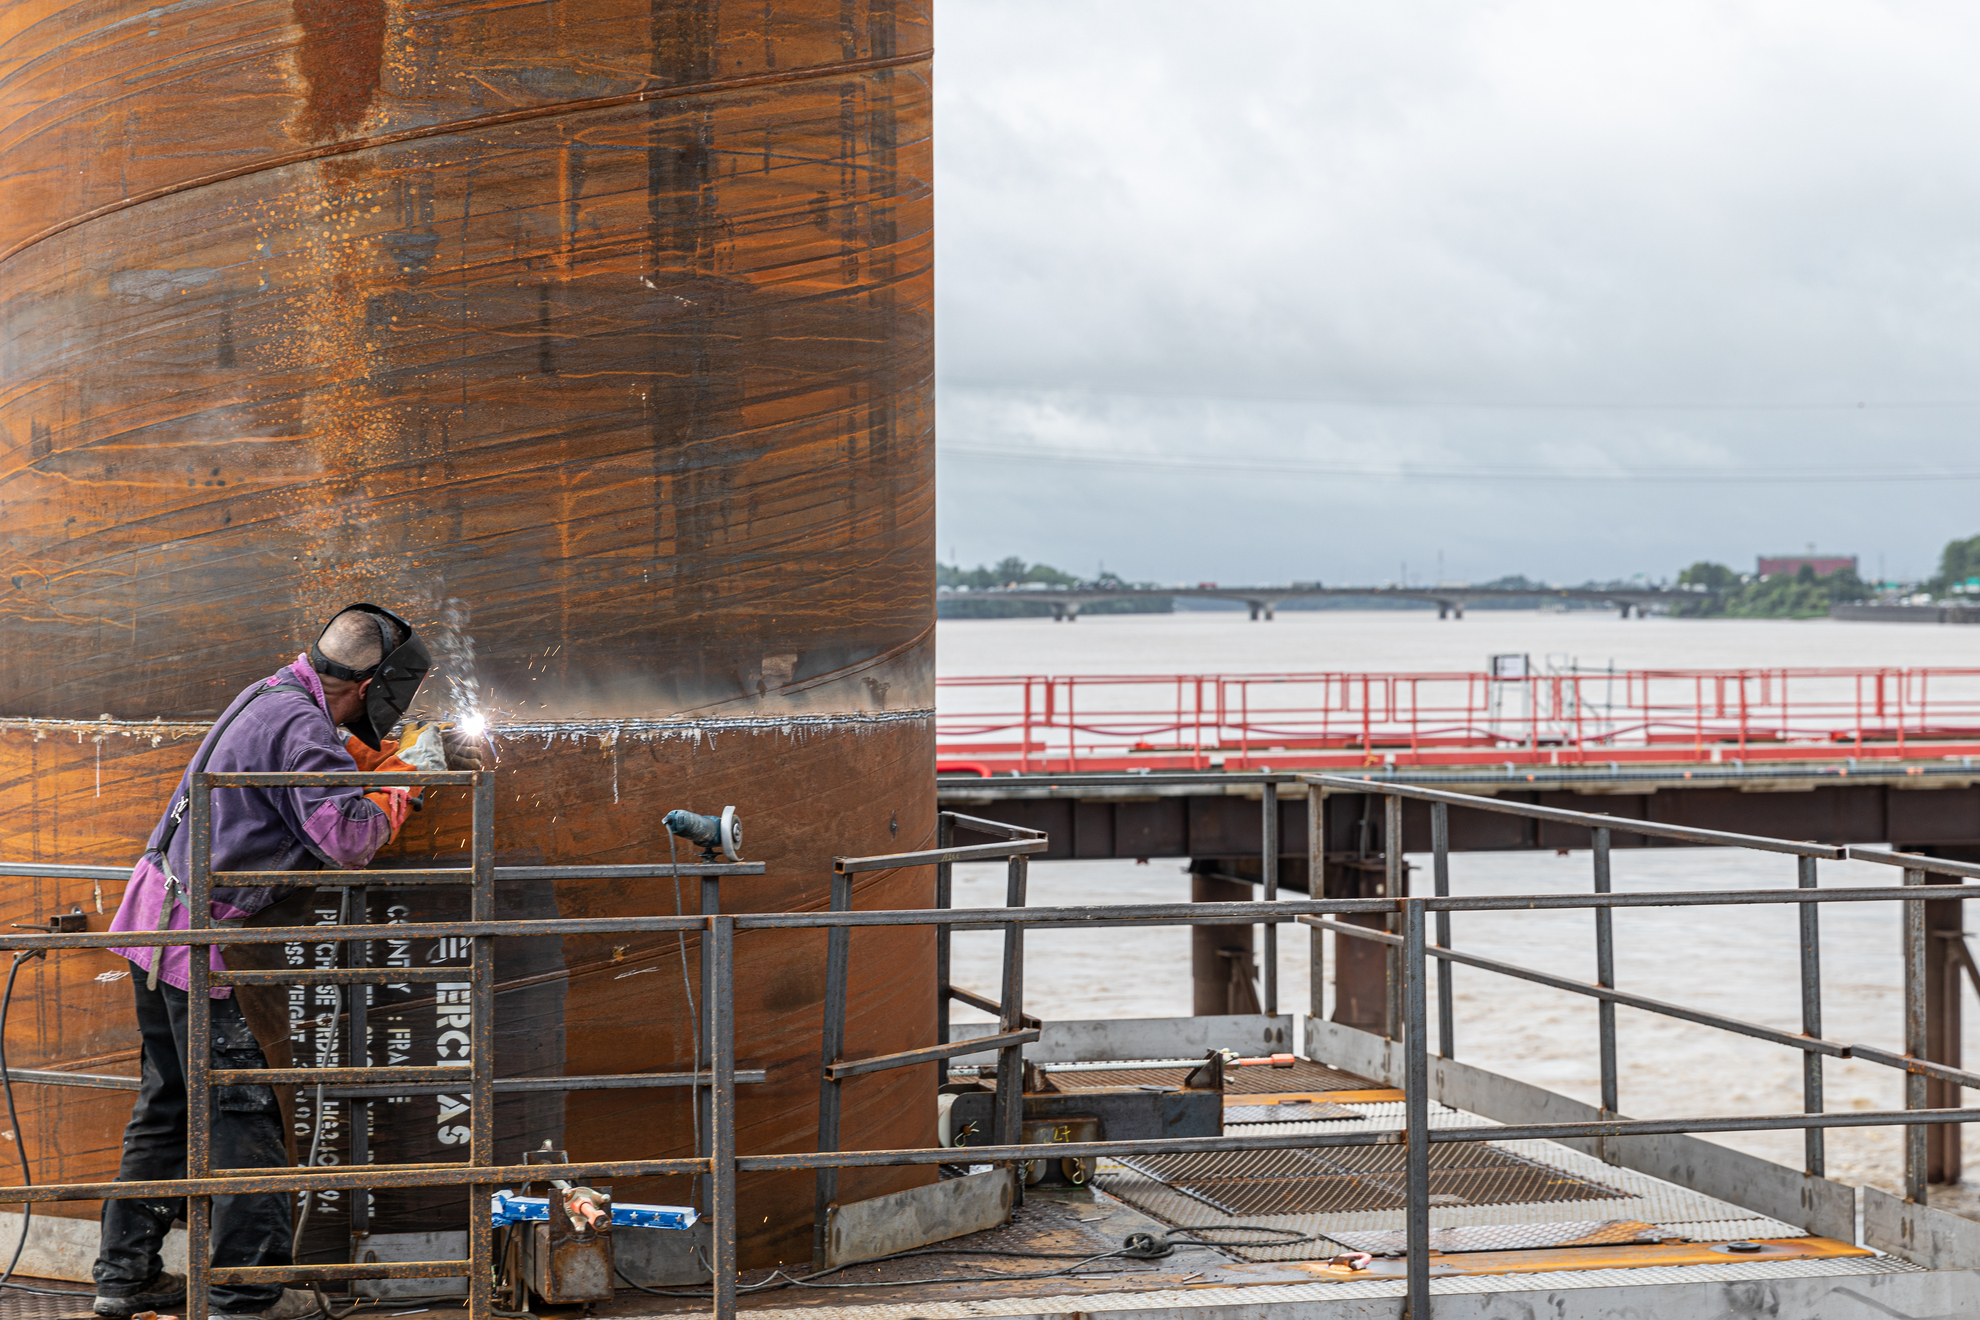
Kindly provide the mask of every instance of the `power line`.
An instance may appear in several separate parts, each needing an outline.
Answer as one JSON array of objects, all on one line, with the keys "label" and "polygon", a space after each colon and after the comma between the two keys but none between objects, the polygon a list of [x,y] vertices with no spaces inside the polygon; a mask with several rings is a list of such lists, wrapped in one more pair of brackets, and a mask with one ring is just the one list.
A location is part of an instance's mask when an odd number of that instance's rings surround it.
[{"label": "power line", "polygon": [[1980,469],[1925,470],[1679,467],[1633,470],[1626,469],[1473,467],[1404,465],[1384,467],[1240,458],[1195,458],[1180,456],[950,444],[939,447],[939,457],[952,459],[1039,463],[1066,466],[1157,471],[1253,473],[1394,481],[1487,481],[1634,484],[1891,484],[1980,481]]}]

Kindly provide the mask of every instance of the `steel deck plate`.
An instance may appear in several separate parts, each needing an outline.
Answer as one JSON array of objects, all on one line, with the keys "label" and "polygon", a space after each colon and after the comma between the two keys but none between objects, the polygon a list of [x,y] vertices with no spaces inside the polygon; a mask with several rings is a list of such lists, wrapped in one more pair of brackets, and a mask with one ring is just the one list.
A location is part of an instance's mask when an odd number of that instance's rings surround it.
[{"label": "steel deck plate", "polygon": [[1227,1128],[1232,1125],[1320,1121],[1339,1119],[1363,1119],[1364,1115],[1346,1105],[1301,1099],[1287,1099],[1268,1104],[1225,1104],[1222,1119]]},{"label": "steel deck plate", "polygon": [[[1500,1225],[1450,1226],[1432,1230],[1429,1240],[1430,1250],[1445,1254],[1529,1250],[1604,1245],[1655,1243],[1662,1237],[1658,1226],[1643,1221],[1605,1220]],[[1333,1240],[1348,1248],[1378,1256],[1405,1254],[1407,1245],[1406,1234],[1400,1230],[1351,1231],[1341,1229],[1333,1234]]]},{"label": "steel deck plate", "polygon": [[[1011,1298],[963,1297],[949,1301],[928,1300],[859,1306],[751,1310],[752,1320],[968,1320],[989,1316],[1076,1316],[1118,1312],[1165,1312],[1215,1309],[1221,1315],[1263,1316],[1274,1306],[1296,1307],[1285,1314],[1313,1316],[1313,1303],[1402,1297],[1407,1289],[1402,1279],[1310,1283],[1306,1284],[1167,1289],[1147,1292],[1071,1293],[1046,1297]],[[1774,1261],[1438,1278],[1431,1280],[1432,1296],[1559,1291],[1649,1284],[1752,1283],[1801,1278],[1837,1278],[1924,1273],[1920,1268],[1885,1256]]]},{"label": "steel deck plate", "polygon": [[[1365,1091],[1384,1089],[1379,1082],[1299,1058],[1291,1068],[1261,1066],[1229,1067],[1225,1069],[1225,1091],[1226,1095],[1274,1094],[1293,1092]],[[1046,1075],[1060,1091],[1126,1086],[1159,1085],[1180,1087],[1195,1064],[1137,1064],[1117,1067],[1046,1068]]]}]

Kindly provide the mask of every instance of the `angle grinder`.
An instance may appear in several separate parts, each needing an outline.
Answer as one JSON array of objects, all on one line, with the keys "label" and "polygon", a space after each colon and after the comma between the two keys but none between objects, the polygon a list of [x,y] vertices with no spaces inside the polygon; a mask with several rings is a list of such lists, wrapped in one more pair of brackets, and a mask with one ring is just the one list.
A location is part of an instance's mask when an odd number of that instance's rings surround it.
[{"label": "angle grinder", "polygon": [[702,848],[702,862],[712,863],[718,860],[718,852],[732,862],[740,861],[741,828],[735,807],[731,805],[723,808],[719,816],[698,814],[678,809],[667,812],[662,821],[674,835]]}]

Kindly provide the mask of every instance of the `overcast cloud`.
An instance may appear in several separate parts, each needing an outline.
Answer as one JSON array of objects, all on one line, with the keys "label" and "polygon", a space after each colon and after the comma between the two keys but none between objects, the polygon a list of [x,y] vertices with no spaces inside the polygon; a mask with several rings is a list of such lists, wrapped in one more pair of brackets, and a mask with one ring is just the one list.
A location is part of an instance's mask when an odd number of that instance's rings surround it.
[{"label": "overcast cloud", "polygon": [[1806,546],[1862,554],[1866,573],[1929,573],[1944,540],[1980,530],[1980,27],[1972,4],[1732,3],[1172,3],[1167,0],[939,0],[936,59],[941,553],[972,564],[1014,553],[1090,574],[1100,562],[1132,578],[1359,582],[1432,577],[1441,550],[1447,578],[1664,576],[1703,556],[1750,568],[1754,554]]}]

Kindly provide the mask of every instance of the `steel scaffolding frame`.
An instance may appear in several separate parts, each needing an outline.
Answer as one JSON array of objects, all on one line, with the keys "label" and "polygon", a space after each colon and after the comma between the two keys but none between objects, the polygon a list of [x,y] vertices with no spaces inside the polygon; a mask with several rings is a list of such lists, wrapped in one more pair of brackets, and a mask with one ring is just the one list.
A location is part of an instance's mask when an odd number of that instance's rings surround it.
[{"label": "steel scaffolding frame", "polygon": [[[1925,924],[1919,902],[1962,899],[1970,884],[1923,885],[1928,873],[1959,882],[1980,878],[1980,867],[1930,858],[1692,829],[1322,775],[1271,777],[1307,785],[1311,804],[1327,791],[1387,794],[1389,822],[1399,822],[1403,799],[1427,800],[1440,818],[1452,806],[1795,856],[1797,887],[1774,890],[1615,893],[1607,886],[1606,847],[1597,847],[1596,888],[1588,894],[1454,896],[1448,893],[1447,827],[1435,830],[1438,894],[1336,900],[855,911],[846,904],[821,912],[500,921],[492,919],[492,781],[485,772],[424,776],[399,774],[334,776],[342,784],[472,784],[476,791],[475,883],[489,896],[469,920],[394,927],[395,932],[473,939],[477,1009],[486,1008],[492,970],[489,941],[505,937],[697,930],[708,940],[711,1070],[683,1080],[708,1085],[712,1096],[709,1151],[690,1159],[579,1162],[559,1169],[573,1180],[702,1173],[712,1180],[713,1313],[724,1320],[737,1312],[736,1185],[739,1173],[952,1164],[957,1152],[949,1147],[749,1155],[735,1147],[734,946],[739,932],[819,928],[843,942],[856,927],[1000,928],[1018,938],[1026,927],[1132,928],[1209,924],[1305,922],[1389,945],[1399,1010],[1393,1027],[1404,1052],[1404,1126],[1356,1131],[1060,1143],[1053,1152],[1065,1158],[1396,1144],[1406,1147],[1407,1313],[1421,1320],[1431,1315],[1428,1247],[1430,1146],[1439,1143],[1590,1139],[1657,1134],[1802,1129],[1810,1135],[1811,1163],[1819,1158],[1819,1134],[1829,1127],[1907,1126],[1907,1191],[1924,1203],[1923,1132],[1926,1125],[1980,1121],[1980,1108],[1924,1108],[1925,1078],[1980,1087],[1980,1076],[1923,1059]],[[1432,963],[1476,966],[1802,1050],[1811,1057],[1858,1057],[1907,1072],[1906,1109],[1822,1113],[1817,1069],[1798,1114],[1429,1128],[1428,968]],[[1815,1035],[1819,1002],[1799,1035],[1616,990],[1611,960],[1598,956],[1598,982],[1582,983],[1461,953],[1448,946],[1451,912],[1586,908],[1597,913],[1598,947],[1608,942],[1607,914],[1624,907],[1797,905],[1807,961],[1818,903],[1905,902],[1905,1053],[1830,1041]],[[490,1317],[491,1233],[482,1197],[501,1183],[526,1181],[540,1166],[494,1164],[492,1051],[484,1013],[477,1023],[470,1160],[464,1163],[282,1173],[211,1170],[206,1152],[184,1179],[0,1187],[0,1202],[187,1196],[202,1226],[210,1222],[210,1196],[237,1192],[451,1186],[470,1188],[470,1255],[466,1261],[310,1266],[258,1272],[194,1266],[194,1297],[211,1282],[470,1276],[470,1316]],[[194,930],[156,933],[0,935],[0,950],[273,943],[375,939],[376,926],[214,929],[203,920],[213,873],[196,877]],[[1016,872],[1043,841],[1024,832],[1001,843],[835,860],[834,875],[1003,857]],[[379,1087],[431,1084],[424,1069],[276,1069],[219,1073],[198,1062],[200,1084],[296,1084],[322,1076]],[[1895,888],[1817,889],[1809,862],[1846,856],[1903,868],[1905,884]],[[1008,1141],[969,1149],[970,1162],[1019,1166],[1038,1148]],[[1615,1112],[1613,1010],[1601,1017],[1604,1110]],[[433,883],[447,871],[330,873],[348,883]],[[1326,920],[1345,915],[1392,916],[1401,929],[1395,934]],[[266,783],[298,776],[206,775],[195,788]],[[940,1060],[964,1049],[940,1041],[904,1063]],[[825,1073],[893,1060],[843,1060],[827,1052]],[[654,1074],[646,1085],[679,1084],[680,1074]],[[46,868],[18,863],[6,872],[42,875]],[[1021,942],[1006,945],[1006,966],[1021,959]],[[562,876],[566,868],[528,868],[543,878]],[[1008,1040],[999,1053],[1015,1055],[1024,1041]],[[195,818],[194,840],[205,838],[204,815]],[[999,1011],[1020,1011],[1014,994]],[[830,1001],[820,1034],[831,1030]]]}]

